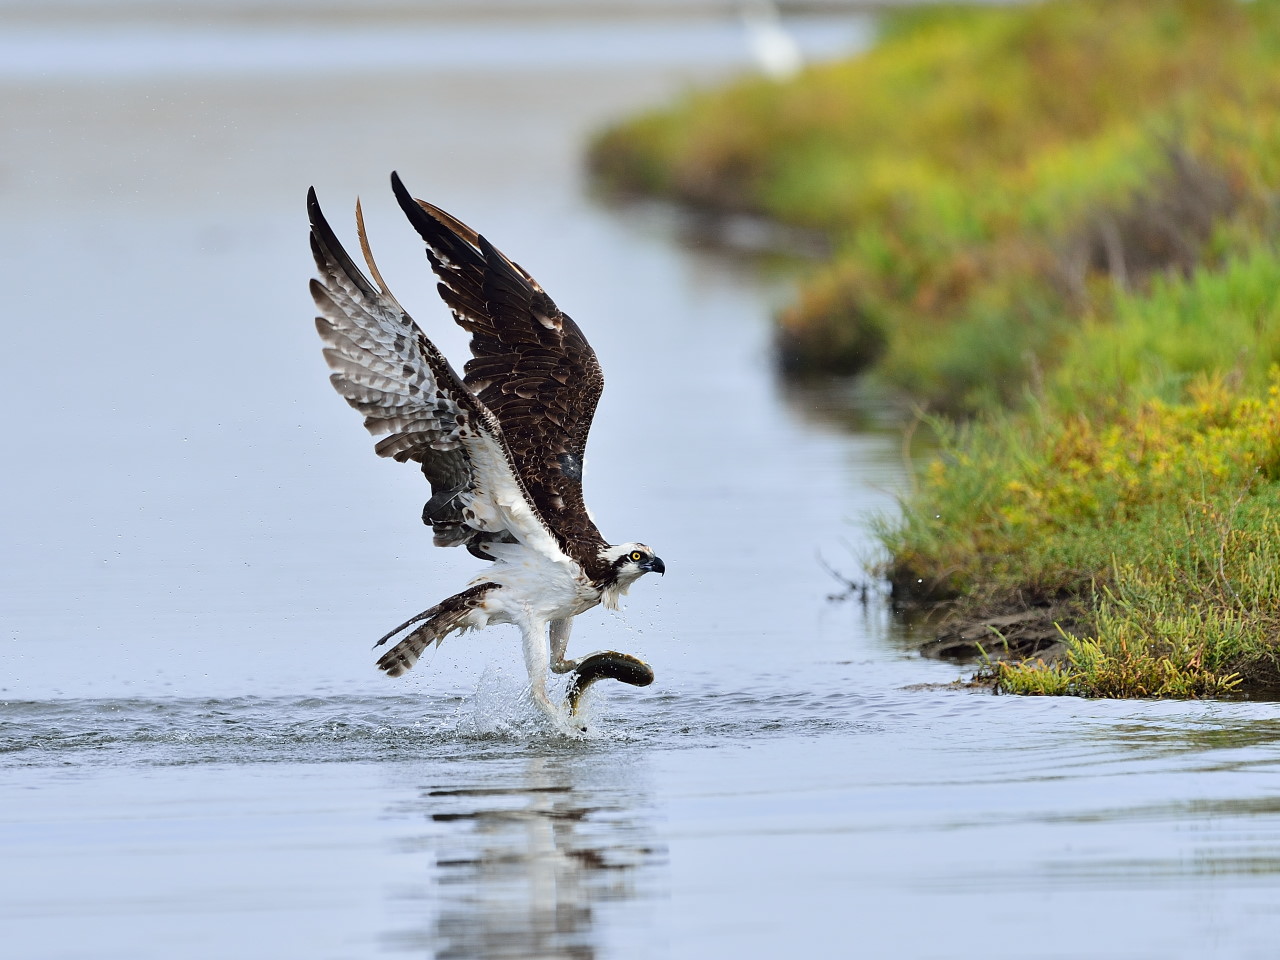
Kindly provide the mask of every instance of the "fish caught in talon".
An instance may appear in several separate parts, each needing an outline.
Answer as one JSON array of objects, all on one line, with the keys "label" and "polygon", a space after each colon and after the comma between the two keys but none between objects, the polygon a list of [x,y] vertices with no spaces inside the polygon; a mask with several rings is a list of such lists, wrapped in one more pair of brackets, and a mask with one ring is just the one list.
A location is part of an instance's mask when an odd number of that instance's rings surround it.
[{"label": "fish caught in talon", "polygon": [[391,678],[408,672],[427,648],[450,635],[506,623],[519,627],[533,702],[550,717],[559,714],[547,695],[548,672],[571,673],[570,709],[590,684],[607,677],[640,687],[653,682],[653,671],[636,658],[613,652],[591,655],[579,663],[565,656],[573,618],[599,605],[616,610],[630,587],[646,573],[665,574],[665,563],[644,543],[610,544],[599,532],[584,501],[582,479],[588,433],[604,383],[597,356],[575,321],[562,312],[534,279],[477,232],[434,205],[414,199],[394,172],[391,186],[399,206],[423,242],[442,297],[456,321],[470,336],[471,355],[460,376],[390,292],[374,262],[357,202],[357,233],[368,276],[350,258],[322,213],[314,189],[307,195],[312,251],[319,275],[310,285],[334,389],[363,415],[379,456],[418,463],[432,490],[421,519],[433,530],[435,546],[462,547],[491,566],[462,590],[407,620],[374,645],[400,638],[376,663]]},{"label": "fish caught in talon", "polygon": [[613,679],[633,686],[642,687],[650,685],[655,677],[653,669],[645,662],[631,655],[614,651],[607,651],[590,655],[582,660],[572,673],[566,693],[565,702],[571,716],[576,715],[582,696],[591,685],[602,679]]}]

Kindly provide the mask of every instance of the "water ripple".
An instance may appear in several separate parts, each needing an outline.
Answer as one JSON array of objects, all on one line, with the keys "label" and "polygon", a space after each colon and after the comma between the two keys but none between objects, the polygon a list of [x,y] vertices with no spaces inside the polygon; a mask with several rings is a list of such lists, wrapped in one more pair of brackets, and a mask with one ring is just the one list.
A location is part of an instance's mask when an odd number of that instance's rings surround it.
[{"label": "water ripple", "polygon": [[856,695],[714,691],[641,695],[626,700],[627,716],[620,716],[615,700],[587,705],[588,733],[577,745],[540,719],[517,693],[483,690],[471,697],[433,695],[381,697],[373,696],[79,699],[0,702],[0,766],[136,762],[156,764],[337,761],[403,759],[426,753],[438,758],[456,751],[474,757],[477,749],[588,748],[597,742],[659,741],[670,747],[705,744],[710,737],[730,742],[743,737],[801,736],[875,728],[867,700]]}]

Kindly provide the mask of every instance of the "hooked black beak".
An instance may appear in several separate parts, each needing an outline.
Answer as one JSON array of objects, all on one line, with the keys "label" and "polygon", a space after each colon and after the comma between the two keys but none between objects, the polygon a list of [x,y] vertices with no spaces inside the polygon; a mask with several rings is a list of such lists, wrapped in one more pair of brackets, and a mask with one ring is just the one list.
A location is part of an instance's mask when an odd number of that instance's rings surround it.
[{"label": "hooked black beak", "polygon": [[665,563],[659,558],[655,556],[641,565],[648,572],[656,572],[661,575],[665,575]]}]

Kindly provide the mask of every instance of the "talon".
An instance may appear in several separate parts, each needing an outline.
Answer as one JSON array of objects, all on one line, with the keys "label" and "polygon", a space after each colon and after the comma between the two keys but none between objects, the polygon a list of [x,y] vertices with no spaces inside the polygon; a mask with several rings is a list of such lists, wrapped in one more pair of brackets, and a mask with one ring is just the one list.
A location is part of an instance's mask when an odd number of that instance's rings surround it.
[{"label": "talon", "polygon": [[546,695],[533,694],[532,698],[535,706],[545,716],[554,721],[559,720],[560,716],[559,712],[556,707]]},{"label": "talon", "polygon": [[649,686],[656,676],[650,666],[634,656],[613,651],[591,654],[577,665],[567,691],[565,701],[571,716],[576,714],[582,695],[589,686],[601,679],[613,679],[638,687]]}]

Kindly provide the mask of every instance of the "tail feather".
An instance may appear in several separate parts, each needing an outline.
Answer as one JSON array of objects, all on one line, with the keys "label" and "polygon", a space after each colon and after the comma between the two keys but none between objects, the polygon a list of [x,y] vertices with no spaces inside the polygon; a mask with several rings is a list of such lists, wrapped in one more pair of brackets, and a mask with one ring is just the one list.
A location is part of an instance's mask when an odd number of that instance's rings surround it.
[{"label": "tail feather", "polygon": [[469,619],[472,612],[483,604],[490,591],[501,588],[499,584],[485,581],[450,597],[408,621],[380,640],[379,645],[411,624],[422,623],[376,662],[377,666],[391,677],[401,676],[414,666],[425,650],[433,643],[437,645],[450,633],[467,630],[473,626]]}]

